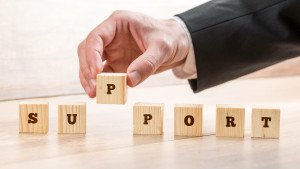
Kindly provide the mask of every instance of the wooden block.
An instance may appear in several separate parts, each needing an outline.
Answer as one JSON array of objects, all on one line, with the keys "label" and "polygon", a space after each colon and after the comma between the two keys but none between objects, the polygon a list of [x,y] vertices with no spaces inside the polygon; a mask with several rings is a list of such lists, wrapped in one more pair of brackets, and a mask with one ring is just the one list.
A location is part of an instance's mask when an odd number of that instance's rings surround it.
[{"label": "wooden block", "polygon": [[202,136],[202,105],[200,104],[176,104],[174,110],[174,135],[187,136]]},{"label": "wooden block", "polygon": [[19,133],[46,133],[48,132],[49,118],[49,108],[48,103],[23,103],[19,104]]},{"label": "wooden block", "polygon": [[59,134],[66,133],[86,133],[86,104],[84,103],[77,103],[75,104],[62,104],[58,106],[58,132]]},{"label": "wooden block", "polygon": [[216,123],[216,136],[231,137],[244,137],[244,126],[245,110],[244,108],[236,106],[224,105],[219,105],[217,106]]},{"label": "wooden block", "polygon": [[280,109],[269,109],[257,108],[253,108],[252,111],[252,137],[255,138],[279,138],[280,132]]},{"label": "wooden block", "polygon": [[133,133],[136,134],[162,134],[163,132],[163,118],[164,104],[156,103],[135,103],[133,109]]},{"label": "wooden block", "polygon": [[97,75],[97,87],[96,91],[97,95],[97,103],[100,104],[125,104],[127,99],[127,84],[126,80],[127,76],[126,73],[102,73]]}]

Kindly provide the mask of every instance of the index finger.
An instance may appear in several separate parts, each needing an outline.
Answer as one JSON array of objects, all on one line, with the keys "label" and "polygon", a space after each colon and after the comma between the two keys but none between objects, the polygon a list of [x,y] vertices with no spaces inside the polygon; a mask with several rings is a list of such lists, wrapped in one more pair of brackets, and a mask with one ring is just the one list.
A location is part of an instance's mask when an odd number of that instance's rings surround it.
[{"label": "index finger", "polygon": [[86,39],[86,49],[85,53],[93,78],[97,78],[96,77],[97,74],[103,71],[103,63],[104,59],[103,54],[104,49],[107,45],[111,43],[115,35],[116,25],[116,23],[111,19],[109,18],[103,22],[99,25],[90,33]]}]

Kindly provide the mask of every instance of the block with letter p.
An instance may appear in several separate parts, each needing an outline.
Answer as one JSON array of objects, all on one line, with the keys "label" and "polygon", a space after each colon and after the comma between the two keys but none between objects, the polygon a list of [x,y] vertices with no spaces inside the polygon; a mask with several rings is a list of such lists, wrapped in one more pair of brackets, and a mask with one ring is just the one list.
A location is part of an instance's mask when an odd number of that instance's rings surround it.
[{"label": "block with letter p", "polygon": [[125,104],[127,99],[127,83],[126,79],[127,77],[126,73],[102,73],[97,75],[97,85],[96,89],[97,101],[98,104]]},{"label": "block with letter p", "polygon": [[20,104],[19,105],[19,132],[22,133],[46,133],[48,132],[49,118],[49,108],[48,103],[22,103]]},{"label": "block with letter p", "polygon": [[133,133],[136,134],[162,134],[163,132],[163,118],[164,104],[158,103],[135,103],[133,109]]}]

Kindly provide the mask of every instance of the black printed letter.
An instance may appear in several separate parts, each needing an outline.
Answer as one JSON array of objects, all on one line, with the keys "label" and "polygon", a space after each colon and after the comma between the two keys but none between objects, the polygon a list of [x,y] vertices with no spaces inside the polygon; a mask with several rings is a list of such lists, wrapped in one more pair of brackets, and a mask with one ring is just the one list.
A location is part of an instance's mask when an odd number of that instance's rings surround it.
[{"label": "black printed letter", "polygon": [[112,94],[112,92],[111,91],[115,89],[115,85],[113,84],[107,84],[107,94]]},{"label": "black printed letter", "polygon": [[148,121],[152,119],[152,115],[150,114],[144,114],[144,124],[148,124]]},{"label": "black printed letter", "polygon": [[261,121],[264,121],[264,126],[262,127],[268,128],[269,127],[268,122],[269,121],[271,121],[271,117],[263,117],[262,116]]},{"label": "black printed letter", "polygon": [[28,119],[28,123],[33,123],[33,124],[38,122],[37,116],[39,115],[36,113],[31,113],[28,115],[29,121]]},{"label": "black printed letter", "polygon": [[[71,114],[67,114],[68,119],[68,123],[72,125],[76,123],[76,120],[77,114]],[[73,115],[73,121],[71,120],[71,116]]]},{"label": "black printed letter", "polygon": [[[194,123],[194,117],[190,115],[187,115],[184,119],[184,123],[188,126],[192,126]],[[190,118],[190,123],[189,121]]]},{"label": "black printed letter", "polygon": [[235,118],[230,116],[226,116],[226,127],[232,127],[230,126],[235,127],[236,125],[234,122]]}]

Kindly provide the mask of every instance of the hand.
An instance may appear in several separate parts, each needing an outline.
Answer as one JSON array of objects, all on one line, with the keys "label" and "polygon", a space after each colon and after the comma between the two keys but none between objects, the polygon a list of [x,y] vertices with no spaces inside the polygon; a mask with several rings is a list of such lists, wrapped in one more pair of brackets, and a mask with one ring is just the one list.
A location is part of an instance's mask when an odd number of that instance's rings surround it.
[{"label": "hand", "polygon": [[96,93],[95,79],[97,74],[103,72],[127,72],[127,81],[129,86],[133,87],[137,85],[153,74],[178,66],[184,62],[189,50],[189,43],[187,35],[181,26],[176,21],[171,19],[167,20],[160,20],[138,13],[127,11],[115,11],[112,15],[90,32],[86,39],[78,45],[78,53],[80,66],[80,70],[79,74],[81,83],[86,92],[91,98],[95,97]]}]

